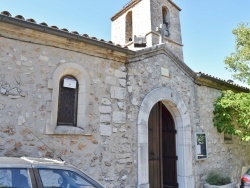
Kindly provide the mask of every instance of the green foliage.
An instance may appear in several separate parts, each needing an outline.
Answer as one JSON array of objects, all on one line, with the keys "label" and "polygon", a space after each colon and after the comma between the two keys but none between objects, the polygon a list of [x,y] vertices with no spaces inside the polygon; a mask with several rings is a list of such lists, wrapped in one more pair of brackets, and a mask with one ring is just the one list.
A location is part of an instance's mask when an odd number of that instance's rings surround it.
[{"label": "green foliage", "polygon": [[214,126],[218,128],[216,129],[220,132],[228,133],[229,134],[233,134],[239,137],[244,141],[249,141],[250,139],[250,94],[248,93],[235,93],[232,91],[228,90],[226,91],[222,91],[222,95],[218,98],[216,100],[214,104]]},{"label": "green foliage", "polygon": [[249,65],[250,61],[250,27],[246,24],[239,24],[238,28],[237,28],[233,30],[233,34],[235,35],[235,41],[236,45],[235,48],[235,52],[225,59],[226,68],[231,71],[234,72],[233,76],[234,78],[246,83],[250,86],[250,69]]},{"label": "green foliage", "polygon": [[206,182],[211,185],[225,185],[231,183],[231,182],[230,178],[222,175],[217,172],[212,172],[210,173],[209,173],[207,177]]}]

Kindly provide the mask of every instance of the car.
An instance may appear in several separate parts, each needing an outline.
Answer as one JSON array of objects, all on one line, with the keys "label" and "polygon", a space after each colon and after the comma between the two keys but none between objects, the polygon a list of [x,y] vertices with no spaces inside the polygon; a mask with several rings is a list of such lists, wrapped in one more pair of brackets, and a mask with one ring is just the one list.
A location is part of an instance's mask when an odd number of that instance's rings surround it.
[{"label": "car", "polygon": [[0,157],[0,187],[33,188],[51,187],[70,188],[104,188],[104,186],[75,167],[69,164],[64,161],[60,161],[52,159],[42,158],[20,157]]},{"label": "car", "polygon": [[241,179],[241,183],[240,188],[250,188],[250,168],[249,168],[242,177]]}]

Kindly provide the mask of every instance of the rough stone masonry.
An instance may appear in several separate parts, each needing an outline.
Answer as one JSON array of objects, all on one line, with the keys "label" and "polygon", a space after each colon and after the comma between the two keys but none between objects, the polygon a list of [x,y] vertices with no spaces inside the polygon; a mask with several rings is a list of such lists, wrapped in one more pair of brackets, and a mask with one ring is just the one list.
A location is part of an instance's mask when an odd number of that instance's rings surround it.
[{"label": "rough stone masonry", "polygon": [[[0,156],[23,156],[61,158],[83,170],[109,188],[150,187],[149,172],[148,148],[154,140],[148,138],[148,123],[152,108],[157,102],[161,102],[171,113],[177,131],[175,149],[178,157],[176,173],[179,187],[183,188],[202,187],[208,172],[214,170],[222,172],[230,176],[233,182],[239,181],[242,167],[249,164],[249,144],[243,143],[235,138],[229,143],[224,140],[224,135],[217,132],[213,125],[213,101],[220,95],[220,91],[226,89],[249,92],[249,90],[202,73],[194,73],[183,61],[179,17],[180,8],[171,1],[155,0],[137,0],[132,2],[113,17],[113,26],[120,35],[115,34],[114,39],[119,41],[127,47],[116,45],[110,42],[37,24],[2,14],[0,16],[0,133]],[[79,84],[77,107],[77,126],[58,126],[56,117],[58,109],[59,85],[60,79],[69,74],[76,78]],[[146,34],[148,42],[152,45],[144,49],[128,50],[134,42],[125,44],[125,38],[116,38],[125,36],[126,31],[124,25],[127,13],[133,11],[133,32],[137,35]],[[161,12],[163,7],[168,8],[170,37],[164,37],[165,43],[158,45],[159,37],[153,29],[160,24],[162,16]],[[196,151],[194,138],[196,132],[207,133],[207,158],[203,160],[195,160]],[[145,17],[141,18],[140,9],[147,13]],[[147,22],[143,22],[146,16],[150,18]],[[141,23],[146,24],[141,27]],[[121,28],[125,30],[120,32]]]}]

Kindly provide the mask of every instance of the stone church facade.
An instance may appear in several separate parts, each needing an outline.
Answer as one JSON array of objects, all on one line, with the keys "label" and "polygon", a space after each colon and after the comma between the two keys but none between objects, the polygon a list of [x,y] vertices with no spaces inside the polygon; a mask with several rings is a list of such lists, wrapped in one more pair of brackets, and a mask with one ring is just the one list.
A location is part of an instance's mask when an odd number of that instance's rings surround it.
[{"label": "stone church facade", "polygon": [[[213,125],[213,105],[215,98],[219,96],[221,90],[229,89],[241,92],[248,92],[248,89],[236,85],[200,72],[196,73],[185,64],[183,58],[179,13],[181,9],[171,0],[135,0],[130,2],[119,12],[112,17],[112,42],[101,40],[64,29],[59,29],[55,26],[48,27],[46,23],[37,23],[32,19],[25,20],[21,15],[13,16],[5,10],[0,16],[0,156],[24,156],[61,158],[83,170],[107,187],[136,187],[141,188],[170,186],[183,188],[202,187],[207,173],[213,170],[223,172],[230,176],[234,182],[238,182],[240,178],[242,167],[249,164],[249,145],[242,142],[236,138],[225,139],[224,135],[217,132]],[[197,133],[206,135],[204,158],[198,158],[204,147],[197,147]]]}]

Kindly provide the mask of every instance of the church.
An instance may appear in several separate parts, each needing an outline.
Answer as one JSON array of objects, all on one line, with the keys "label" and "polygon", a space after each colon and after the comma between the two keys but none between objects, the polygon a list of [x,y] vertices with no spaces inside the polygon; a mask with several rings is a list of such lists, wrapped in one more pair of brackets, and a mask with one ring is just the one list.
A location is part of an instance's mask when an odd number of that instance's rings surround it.
[{"label": "church", "polygon": [[55,26],[49,26],[44,22],[39,24],[33,19],[26,19],[21,15],[12,15],[7,10],[0,13],[0,156],[19,156],[44,157],[57,159],[61,158],[82,170],[97,180],[108,188],[160,188],[164,187],[181,188],[198,188],[203,187],[207,174],[211,171],[216,171],[227,174],[233,182],[239,182],[243,167],[250,164],[249,153],[250,149],[249,144],[243,142],[233,136],[219,133],[213,125],[213,103],[222,90],[231,90],[239,92],[249,92],[248,89],[201,72],[195,72],[185,64],[183,57],[180,20],[179,16],[181,9],[171,0],[132,0],[111,18],[112,24],[111,41],[107,41]]}]

